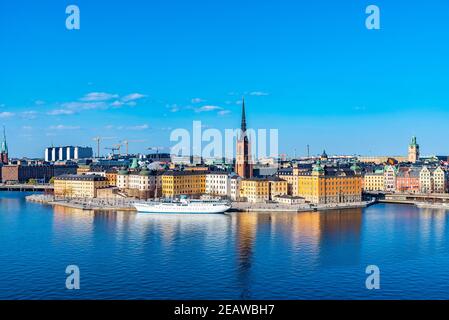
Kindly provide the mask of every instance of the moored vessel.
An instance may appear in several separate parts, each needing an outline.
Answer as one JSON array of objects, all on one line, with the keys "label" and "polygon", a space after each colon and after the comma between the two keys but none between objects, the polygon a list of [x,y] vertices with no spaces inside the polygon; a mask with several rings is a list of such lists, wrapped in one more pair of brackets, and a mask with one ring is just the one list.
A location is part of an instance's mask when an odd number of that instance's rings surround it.
[{"label": "moored vessel", "polygon": [[132,205],[139,211],[137,212],[148,213],[165,213],[188,214],[217,214],[226,212],[231,208],[231,204],[227,201],[219,200],[200,200],[188,199],[183,197],[179,199],[170,199],[159,201],[155,201],[137,202]]},{"label": "moored vessel", "polygon": [[418,202],[420,203],[416,203],[417,208],[434,209],[442,209],[449,210],[449,203],[434,203]]}]

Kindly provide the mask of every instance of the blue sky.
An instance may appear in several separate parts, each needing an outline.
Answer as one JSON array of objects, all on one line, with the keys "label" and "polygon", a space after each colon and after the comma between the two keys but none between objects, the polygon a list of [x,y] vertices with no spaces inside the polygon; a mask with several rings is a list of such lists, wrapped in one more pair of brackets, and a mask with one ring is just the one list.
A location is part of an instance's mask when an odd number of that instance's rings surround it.
[{"label": "blue sky", "polygon": [[[445,138],[449,111],[449,2],[445,0],[409,1],[268,1],[264,0],[192,1],[136,1],[73,0],[69,1],[0,1],[0,123],[7,126],[11,156],[42,156],[44,147],[53,144],[94,145],[93,136],[106,137],[103,146],[112,145],[121,140],[129,140],[131,152],[144,152],[148,146],[169,146],[169,134],[173,128],[192,128],[192,120],[201,120],[205,127],[232,128],[239,126],[241,95],[246,98],[248,126],[255,128],[279,128],[280,153],[304,155],[308,143],[313,154],[326,150],[330,154],[405,154],[410,137],[417,134],[423,154],[449,154],[449,146]],[[65,7],[70,4],[78,5],[81,12],[81,30],[70,31],[65,28]],[[381,30],[366,30],[365,25],[365,8],[370,4],[378,5],[381,11]]]}]

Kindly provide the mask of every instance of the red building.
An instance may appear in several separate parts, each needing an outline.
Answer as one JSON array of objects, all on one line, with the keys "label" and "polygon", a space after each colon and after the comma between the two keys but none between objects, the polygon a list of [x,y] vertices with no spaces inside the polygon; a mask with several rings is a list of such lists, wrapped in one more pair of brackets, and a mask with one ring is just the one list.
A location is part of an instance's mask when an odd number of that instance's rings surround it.
[{"label": "red building", "polygon": [[246,122],[245,107],[245,103],[243,99],[242,110],[241,130],[240,134],[241,134],[237,141],[236,160],[235,167],[235,171],[240,177],[245,178],[249,178],[253,177],[253,164],[251,158],[251,150],[249,141],[247,133]]},{"label": "red building", "polygon": [[404,167],[399,169],[396,179],[396,191],[404,193],[420,193],[420,178],[419,180],[420,174],[419,169],[412,167]]}]

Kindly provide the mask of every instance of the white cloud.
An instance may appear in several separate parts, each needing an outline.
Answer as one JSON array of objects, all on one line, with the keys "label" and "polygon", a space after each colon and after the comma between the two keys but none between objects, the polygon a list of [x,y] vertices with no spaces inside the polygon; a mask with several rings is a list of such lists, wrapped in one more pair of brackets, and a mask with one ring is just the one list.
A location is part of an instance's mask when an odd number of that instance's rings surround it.
[{"label": "white cloud", "polygon": [[112,105],[110,106],[117,107],[121,107],[124,103],[118,100],[116,100],[110,104]]},{"label": "white cloud", "polygon": [[66,109],[54,109],[56,110],[52,110],[47,113],[49,115],[57,116],[58,115],[71,115],[75,113],[75,111],[74,110]]},{"label": "white cloud", "polygon": [[123,97],[122,98],[121,100],[125,102],[133,101],[136,100],[141,99],[147,96],[144,95],[139,93],[131,93],[133,94],[129,94]]},{"label": "white cloud", "polygon": [[0,112],[0,118],[9,118],[15,115],[14,113],[10,112]]},{"label": "white cloud", "polygon": [[26,119],[35,119],[37,116],[38,112],[33,110],[28,110],[30,111],[25,111],[21,113],[21,117],[25,118]]},{"label": "white cloud", "polygon": [[141,125],[131,126],[126,128],[126,129],[131,130],[144,130],[149,129],[149,125],[147,124],[143,124]]},{"label": "white cloud", "polygon": [[107,101],[113,99],[115,99],[119,97],[117,94],[113,94],[102,92],[92,92],[87,94],[82,98],[79,100],[84,101],[90,102],[93,101]]},{"label": "white cloud", "polygon": [[203,106],[199,108],[197,108],[196,107],[195,112],[206,112],[219,110],[223,109],[222,107],[210,105],[205,105],[207,106]]},{"label": "white cloud", "polygon": [[80,126],[69,126],[63,125],[59,124],[61,125],[51,126],[50,125],[50,129],[53,130],[75,130],[80,129]]},{"label": "white cloud", "polygon": [[105,102],[68,102],[62,104],[62,107],[67,109],[84,110],[107,109],[107,106]]},{"label": "white cloud", "polygon": [[254,96],[266,96],[270,94],[265,92],[259,91],[254,91],[249,93],[251,94],[249,95]]},{"label": "white cloud", "polygon": [[45,103],[45,101],[41,100],[36,100],[35,103],[37,105],[44,105]]},{"label": "white cloud", "polygon": [[22,126],[22,129],[25,130],[31,130],[34,129],[30,126]]},{"label": "white cloud", "polygon": [[192,100],[191,98],[191,103],[200,103],[205,101],[204,99],[200,98],[193,98]]},{"label": "white cloud", "polygon": [[222,110],[218,112],[218,115],[222,116],[230,113],[230,110]]}]

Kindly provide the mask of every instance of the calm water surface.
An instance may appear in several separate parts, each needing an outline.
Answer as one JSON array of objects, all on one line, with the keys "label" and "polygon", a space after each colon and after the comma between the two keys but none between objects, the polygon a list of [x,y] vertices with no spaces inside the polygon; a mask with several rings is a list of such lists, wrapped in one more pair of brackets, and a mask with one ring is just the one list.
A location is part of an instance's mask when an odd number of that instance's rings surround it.
[{"label": "calm water surface", "polygon": [[[25,202],[25,193],[11,192],[0,192],[0,299],[250,299],[430,299],[449,299],[449,212],[418,209],[412,206],[394,205],[376,205],[369,208],[318,213],[251,213],[224,215],[178,216],[141,214],[120,212],[89,212],[59,207],[54,208]],[[78,265],[81,271],[81,289],[76,291],[65,290],[65,267],[71,264]],[[372,264],[379,266],[381,273],[381,289],[374,291],[365,290],[365,267]]]}]

